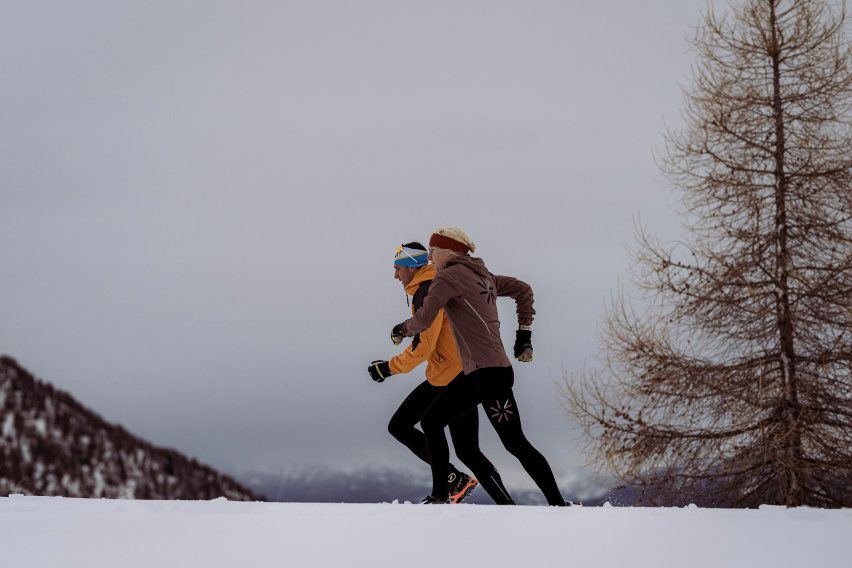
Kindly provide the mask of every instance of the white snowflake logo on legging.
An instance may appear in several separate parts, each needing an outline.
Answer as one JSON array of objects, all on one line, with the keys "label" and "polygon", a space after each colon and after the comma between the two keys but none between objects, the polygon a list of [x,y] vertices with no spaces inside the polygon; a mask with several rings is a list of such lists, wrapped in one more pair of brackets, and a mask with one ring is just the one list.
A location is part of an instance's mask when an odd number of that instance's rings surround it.
[{"label": "white snowflake logo on legging", "polygon": [[497,418],[497,422],[500,423],[504,418],[507,422],[510,418],[509,414],[510,416],[514,412],[511,410],[512,404],[507,400],[502,406],[499,400],[496,403],[496,407],[490,407],[490,409],[493,413],[490,418]]}]

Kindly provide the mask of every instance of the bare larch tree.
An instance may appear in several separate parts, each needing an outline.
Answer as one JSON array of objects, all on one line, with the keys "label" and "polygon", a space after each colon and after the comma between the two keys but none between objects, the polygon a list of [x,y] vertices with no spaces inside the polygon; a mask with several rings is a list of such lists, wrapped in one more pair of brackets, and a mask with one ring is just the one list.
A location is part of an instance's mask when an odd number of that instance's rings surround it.
[{"label": "bare larch tree", "polygon": [[673,491],[691,491],[698,503],[747,507],[762,504],[852,506],[852,153],[852,50],[844,35],[845,9],[822,0],[744,0],[723,17],[708,9],[692,41],[697,56],[691,85],[684,89],[684,127],[668,132],[660,163],[682,200],[685,238],[679,243],[664,243],[640,227],[635,248],[634,295],[615,293],[601,332],[604,345],[601,368],[566,377],[562,394],[568,410],[584,426],[593,463],[625,484],[642,486],[647,502],[664,503]]}]

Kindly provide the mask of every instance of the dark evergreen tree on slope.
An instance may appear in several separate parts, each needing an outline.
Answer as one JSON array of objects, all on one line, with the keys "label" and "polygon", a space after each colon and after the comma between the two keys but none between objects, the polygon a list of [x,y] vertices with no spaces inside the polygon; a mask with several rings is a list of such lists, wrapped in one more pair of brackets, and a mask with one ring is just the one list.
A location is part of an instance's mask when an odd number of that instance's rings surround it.
[{"label": "dark evergreen tree on slope", "polygon": [[258,500],[264,499],[233,479],[172,449],[156,447],[126,431],[123,427],[108,423],[68,394],[34,377],[9,357],[0,356],[0,497],[12,493],[97,498],[175,499],[209,499],[225,497],[231,500]]}]

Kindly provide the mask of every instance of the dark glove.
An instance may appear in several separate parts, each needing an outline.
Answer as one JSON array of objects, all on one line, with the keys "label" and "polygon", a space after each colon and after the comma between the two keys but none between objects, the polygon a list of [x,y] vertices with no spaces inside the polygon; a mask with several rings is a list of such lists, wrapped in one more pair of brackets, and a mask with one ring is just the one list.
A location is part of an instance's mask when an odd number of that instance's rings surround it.
[{"label": "dark glove", "polygon": [[380,383],[393,374],[390,370],[388,361],[380,360],[376,360],[372,362],[368,368],[368,372],[373,380]]},{"label": "dark glove", "polygon": [[391,339],[394,345],[398,345],[403,342],[404,336],[402,330],[403,323],[395,325],[392,330],[391,335]]},{"label": "dark glove", "polygon": [[533,348],[531,342],[531,331],[520,329],[516,331],[516,339],[514,345],[514,355],[520,362],[530,362],[533,358]]},{"label": "dark glove", "polygon": [[414,352],[417,347],[420,343],[421,342],[420,335],[418,332],[413,338],[411,345],[411,351]]}]

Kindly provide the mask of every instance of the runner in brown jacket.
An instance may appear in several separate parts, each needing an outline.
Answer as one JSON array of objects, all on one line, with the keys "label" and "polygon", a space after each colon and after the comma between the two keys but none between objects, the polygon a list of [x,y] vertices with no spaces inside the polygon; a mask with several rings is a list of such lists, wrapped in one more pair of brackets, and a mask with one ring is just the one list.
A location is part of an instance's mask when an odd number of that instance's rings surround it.
[{"label": "runner in brown jacket", "polygon": [[454,227],[440,227],[430,236],[430,257],[437,271],[421,308],[408,320],[394,327],[391,336],[395,344],[426,329],[443,309],[449,321],[461,358],[464,374],[451,382],[435,400],[421,421],[431,461],[433,484],[432,494],[421,503],[446,503],[448,498],[447,482],[449,451],[443,429],[450,422],[482,404],[491,423],[505,448],[516,457],[541,490],[550,505],[565,505],[548,462],[529,442],[522,431],[518,409],[512,390],[514,379],[513,369],[502,344],[496,301],[496,296],[507,296],[515,299],[519,325],[513,353],[520,361],[532,361],[532,351],[530,326],[534,315],[532,289],[525,283],[512,277],[492,275],[481,260],[468,255],[476,249],[464,232]]}]

